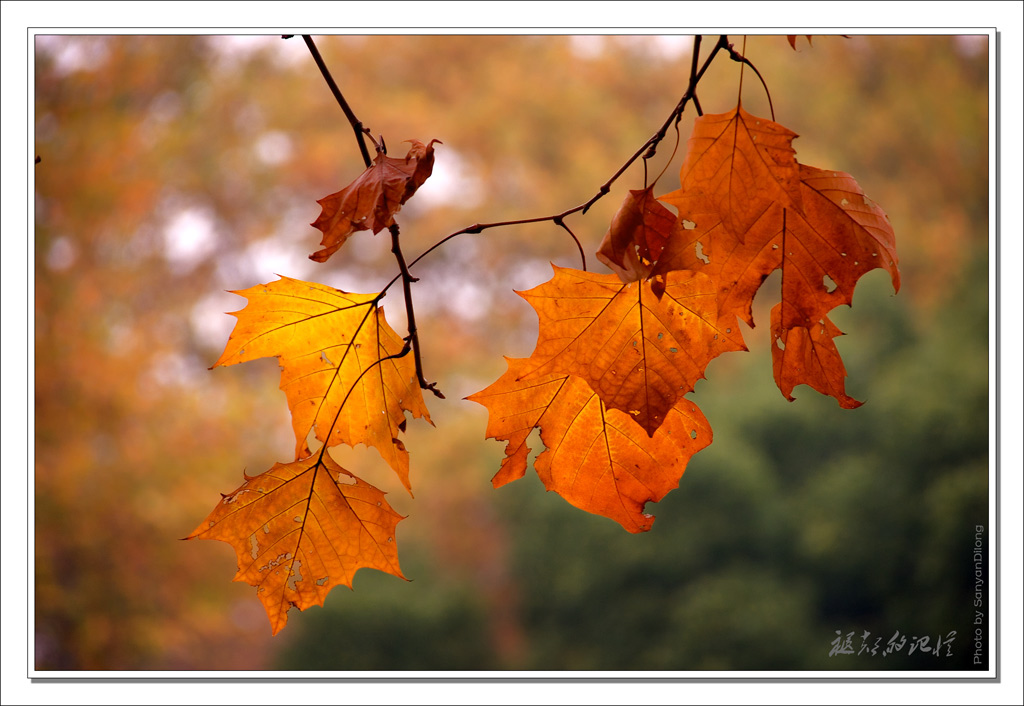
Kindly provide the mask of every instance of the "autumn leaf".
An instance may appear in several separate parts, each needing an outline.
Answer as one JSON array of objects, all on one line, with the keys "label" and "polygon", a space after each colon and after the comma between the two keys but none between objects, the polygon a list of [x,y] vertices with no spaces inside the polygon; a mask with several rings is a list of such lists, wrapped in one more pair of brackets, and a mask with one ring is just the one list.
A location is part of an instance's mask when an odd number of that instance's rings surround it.
[{"label": "autumn leaf", "polygon": [[230,365],[263,357],[277,357],[282,370],[280,387],[286,394],[296,441],[296,460],[310,455],[306,440],[311,429],[326,446],[366,444],[377,449],[409,490],[409,455],[398,435],[406,429],[406,412],[430,422],[411,357],[399,357],[406,343],[386,322],[383,308],[377,306],[378,295],[348,293],[323,285],[282,277],[277,281],[234,292],[249,299],[245,309],[233,313],[238,319],[224,351],[213,367]]},{"label": "autumn leaf", "polygon": [[645,189],[631,190],[615,215],[597,253],[597,258],[615,272],[625,284],[648,276],[652,265],[660,256],[676,222],[676,216],[653,196],[654,184]]},{"label": "autumn leaf", "polygon": [[350,586],[357,569],[369,567],[403,578],[398,559],[395,538],[396,524],[403,518],[388,505],[384,493],[341,467],[325,452],[286,464],[279,463],[256,477],[245,476],[244,484],[223,499],[200,525],[186,539],[209,539],[227,542],[235,549],[239,568],[233,580],[256,586],[257,594],[266,611],[274,634],[284,627],[290,607],[306,608],[322,604],[329,591],[336,585]]},{"label": "autumn leaf", "polygon": [[632,533],[650,530],[655,517],[644,512],[645,502],[656,502],[677,486],[690,457],[712,442],[711,427],[696,406],[683,398],[672,407],[652,437],[628,414],[608,407],[581,378],[565,374],[549,374],[525,380],[524,371],[531,365],[528,359],[507,359],[508,369],[493,385],[467,398],[489,408],[487,437],[508,441],[501,468],[491,481],[496,488],[524,476],[530,450],[525,442],[534,428],[538,428],[546,450],[536,458],[535,469],[547,489],[556,492],[577,508],[613,519]]},{"label": "autumn leaf", "polygon": [[742,243],[747,231],[769,206],[780,203],[787,207],[799,209],[801,200],[799,169],[791,143],[797,134],[772,121],[754,116],[739,107],[725,114],[704,115],[696,119],[681,172],[682,191],[699,191],[704,194],[729,231]]},{"label": "autumn leaf", "polygon": [[[843,390],[841,382],[845,374],[831,335],[809,333],[823,328],[827,313],[840,304],[851,305],[857,280],[876,267],[889,272],[895,291],[900,284],[893,229],[884,211],[864,194],[855,180],[848,174],[799,165],[800,210],[787,205],[788,201],[769,203],[741,241],[730,229],[702,188],[682,189],[659,198],[678,209],[679,223],[652,275],[680,269],[705,273],[717,283],[720,328],[731,332],[737,344],[741,342],[739,331],[733,324],[735,316],[754,326],[751,304],[764,279],[777,268],[783,273],[776,339],[786,343],[793,329],[806,329],[806,342],[818,341],[812,348],[839,365],[831,365],[830,385],[817,376],[810,385],[835,397],[843,407],[856,406]],[[791,381],[801,379],[809,368],[788,369],[801,358],[787,354],[780,357],[776,380]],[[790,399],[789,390],[780,383],[783,393]]]},{"label": "autumn leaf", "polygon": [[553,279],[520,295],[534,307],[541,322],[536,350],[520,372],[524,381],[548,375],[570,374],[582,378],[610,408],[628,413],[651,437],[664,420],[666,414],[702,377],[709,361],[724,352],[739,349],[718,330],[717,292],[711,279],[698,272],[670,272],[665,278],[663,296],[656,296],[649,281],[621,282],[618,277],[555,267]]},{"label": "autumn leaf", "polygon": [[[787,40],[794,51],[796,51],[797,35],[787,35]],[[809,45],[812,45],[812,35],[804,35],[807,40]]]},{"label": "autumn leaf", "polygon": [[323,263],[339,249],[356,231],[370,230],[375,234],[393,223],[394,216],[431,174],[434,158],[434,139],[425,145],[418,140],[409,140],[411,146],[405,158],[393,158],[379,152],[372,165],[347,187],[317,201],[322,207],[322,213],[311,225],[323,232],[322,249],[310,255],[310,259]]}]

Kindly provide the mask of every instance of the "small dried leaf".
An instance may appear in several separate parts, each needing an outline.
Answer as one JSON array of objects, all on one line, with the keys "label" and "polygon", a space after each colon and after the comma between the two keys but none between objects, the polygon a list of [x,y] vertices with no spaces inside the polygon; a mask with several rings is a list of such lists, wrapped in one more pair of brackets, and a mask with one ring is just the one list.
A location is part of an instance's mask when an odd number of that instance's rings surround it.
[{"label": "small dried leaf", "polygon": [[597,253],[597,258],[615,272],[624,283],[635,281],[648,277],[654,262],[660,257],[676,221],[676,216],[653,196],[654,184],[643,190],[631,190],[615,215]]},{"label": "small dried leaf", "polygon": [[379,153],[371,166],[347,187],[318,201],[322,208],[321,214],[311,225],[323,232],[322,249],[309,256],[315,261],[324,262],[342,246],[356,232],[369,229],[375,234],[393,223],[394,216],[431,174],[434,158],[433,144],[441,142],[436,139],[425,145],[418,140],[409,140],[411,146],[405,158],[397,159]]}]

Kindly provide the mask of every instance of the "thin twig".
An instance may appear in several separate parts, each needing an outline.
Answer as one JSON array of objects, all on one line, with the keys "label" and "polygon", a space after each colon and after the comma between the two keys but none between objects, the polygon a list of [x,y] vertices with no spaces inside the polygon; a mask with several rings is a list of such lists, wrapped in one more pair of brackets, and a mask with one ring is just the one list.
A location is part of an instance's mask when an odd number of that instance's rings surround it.
[{"label": "thin twig", "polygon": [[[398,225],[394,222],[389,228],[392,238],[392,251],[399,265],[403,286],[408,325],[408,334],[405,338],[407,349],[410,345],[414,355],[415,367],[420,387],[431,391],[438,397],[444,399],[444,395],[436,388],[436,383],[427,383],[424,376],[414,310],[411,292],[411,283],[417,281],[410,273],[400,246]],[[302,35],[304,40],[320,71],[355,132],[364,163],[368,169],[372,164],[364,138],[369,136],[378,153],[386,152],[382,137],[380,144],[374,140],[370,132],[355,115],[338,87],[311,37],[307,35]],[[396,277],[378,296],[378,301],[397,279]],[[409,350],[405,349],[403,353],[396,357],[407,354]]]},{"label": "thin twig", "polygon": [[333,94],[346,116],[355,134],[366,168],[372,166],[372,161],[364,139],[364,134],[368,131],[358,119],[348,104],[333,78],[310,35],[302,35],[305,42],[315,62]]},{"label": "thin twig", "polygon": [[393,223],[388,227],[392,240],[392,251],[395,256],[400,268],[406,309],[408,335],[406,340],[411,342],[418,381],[421,388],[432,392],[437,397],[442,399],[446,398],[436,387],[436,383],[427,383],[424,375],[414,309],[411,291],[411,283],[419,280],[410,274],[400,244],[398,223]]},{"label": "thin twig", "polygon": [[[597,193],[586,202],[556,214],[545,216],[488,223],[477,223],[447,235],[410,262],[406,262],[400,246],[398,224],[392,224],[389,228],[392,238],[392,250],[400,267],[400,274],[391,279],[380,292],[378,299],[401,278],[403,284],[408,324],[408,336],[405,341],[411,344],[420,388],[429,390],[443,400],[444,396],[436,387],[436,383],[427,383],[424,376],[411,293],[411,283],[418,280],[410,274],[409,269],[429,254],[453,238],[465,234],[477,234],[487,229],[506,226],[521,225],[550,221],[567,231],[574,241],[580,253],[584,271],[586,267],[585,252],[578,238],[565,222],[567,216],[577,213],[585,213],[595,203],[610,191],[613,183],[642,155],[645,161],[654,156],[657,147],[673,124],[677,125],[688,102],[693,99],[696,104],[696,87],[720,50],[731,51],[726,35],[722,35],[700,69],[696,69],[699,62],[700,37],[695,38],[689,84],[687,90],[659,130],[646,141],[599,189]],[[336,88],[324,66],[322,70],[333,92]],[[351,114],[338,91],[336,95],[347,115]],[[362,125],[352,116],[350,120],[355,128]],[[316,51],[309,38],[306,43],[311,45],[311,51]],[[360,145],[364,145],[360,131]],[[318,65],[322,65],[322,60],[318,59]],[[320,55],[314,52],[314,59]]]}]

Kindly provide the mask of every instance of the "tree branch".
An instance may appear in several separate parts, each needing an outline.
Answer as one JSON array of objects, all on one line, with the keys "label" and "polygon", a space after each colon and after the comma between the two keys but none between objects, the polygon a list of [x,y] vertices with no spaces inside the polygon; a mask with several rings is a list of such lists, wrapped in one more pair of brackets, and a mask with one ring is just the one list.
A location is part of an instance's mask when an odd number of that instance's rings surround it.
[{"label": "tree branch", "polygon": [[326,82],[346,116],[354,132],[366,167],[368,168],[373,164],[363,136],[369,131],[357,118],[338,87],[310,35],[301,35]]},{"label": "tree branch", "polygon": [[688,88],[696,111],[698,116],[702,116],[703,112],[696,94],[696,84],[695,80],[698,71],[697,67],[699,58],[700,47],[702,42],[702,36],[697,34],[694,38],[691,60],[690,76]]}]

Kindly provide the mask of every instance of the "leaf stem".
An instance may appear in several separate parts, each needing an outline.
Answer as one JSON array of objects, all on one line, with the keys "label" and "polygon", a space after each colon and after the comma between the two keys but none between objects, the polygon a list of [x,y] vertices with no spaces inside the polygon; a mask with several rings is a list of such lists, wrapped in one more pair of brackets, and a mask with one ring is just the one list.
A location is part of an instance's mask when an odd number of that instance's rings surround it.
[{"label": "leaf stem", "polygon": [[335,98],[341,107],[354,131],[365,166],[370,168],[372,161],[363,136],[369,131],[355,115],[334,80],[310,34],[302,36],[312,56]]},{"label": "leaf stem", "polygon": [[584,250],[580,241],[575,234],[564,221],[561,217],[556,217],[553,221],[555,225],[562,227],[566,231],[567,231],[574,241],[579,251],[581,259],[583,271],[587,271],[586,258]]},{"label": "leaf stem", "polygon": [[775,121],[775,116],[771,94],[763,77],[753,63],[744,56],[735,50],[731,44],[726,44],[725,48],[729,54],[731,59],[751,67],[761,82],[766,94],[769,104],[772,120]]}]

